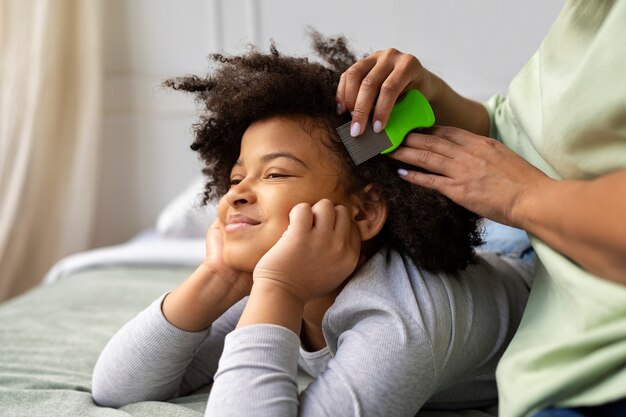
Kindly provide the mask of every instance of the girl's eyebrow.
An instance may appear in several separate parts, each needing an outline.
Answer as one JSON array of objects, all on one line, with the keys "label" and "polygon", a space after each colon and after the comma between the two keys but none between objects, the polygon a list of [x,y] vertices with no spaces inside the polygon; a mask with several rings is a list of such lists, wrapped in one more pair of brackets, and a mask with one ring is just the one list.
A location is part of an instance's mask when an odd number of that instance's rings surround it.
[{"label": "girl's eyebrow", "polygon": [[[272,160],[279,158],[285,158],[296,162],[304,166],[305,168],[310,169],[306,163],[302,160],[289,152],[283,151],[281,152],[275,152],[269,153],[264,155],[260,158],[262,162],[266,163]],[[239,158],[234,165],[243,165],[243,161]]]},{"label": "girl's eyebrow", "polygon": [[268,162],[275,159],[280,158],[286,158],[294,161],[299,163],[308,169],[309,168],[307,164],[302,160],[291,153],[289,152],[274,152],[272,153],[266,154],[261,157],[261,161],[264,162]]}]

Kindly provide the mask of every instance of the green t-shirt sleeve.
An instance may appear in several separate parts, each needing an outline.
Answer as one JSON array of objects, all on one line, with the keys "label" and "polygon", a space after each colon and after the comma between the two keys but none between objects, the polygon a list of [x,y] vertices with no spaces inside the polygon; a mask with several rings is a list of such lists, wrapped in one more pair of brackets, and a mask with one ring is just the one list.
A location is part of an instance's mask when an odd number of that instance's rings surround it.
[{"label": "green t-shirt sleeve", "polygon": [[499,132],[495,116],[502,106],[506,99],[506,96],[500,94],[496,94],[487,101],[482,103],[488,113],[489,119],[490,128],[489,133],[489,137],[502,141]]}]

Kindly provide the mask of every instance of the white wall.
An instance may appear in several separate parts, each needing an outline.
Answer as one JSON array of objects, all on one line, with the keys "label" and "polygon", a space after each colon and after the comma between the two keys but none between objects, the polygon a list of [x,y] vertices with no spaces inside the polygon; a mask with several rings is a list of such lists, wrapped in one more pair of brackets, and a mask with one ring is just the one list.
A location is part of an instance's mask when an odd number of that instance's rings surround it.
[{"label": "white wall", "polygon": [[295,54],[309,54],[305,30],[308,24],[326,34],[346,34],[355,50],[365,53],[392,46],[417,56],[424,65],[441,76],[459,92],[477,99],[485,99],[495,92],[505,92],[509,81],[537,48],[564,1],[441,0],[435,1],[412,0],[358,1],[318,0],[314,1],[272,0],[107,0],[104,146],[102,151],[100,188],[94,245],[99,246],[122,242],[153,223],[158,213],[201,169],[189,145],[192,140],[191,126],[196,114],[192,99],[180,93],[166,91],[159,86],[162,80],[173,76],[206,72],[206,54],[215,51],[240,54],[251,41],[266,51],[270,37],[276,41],[280,50]]}]

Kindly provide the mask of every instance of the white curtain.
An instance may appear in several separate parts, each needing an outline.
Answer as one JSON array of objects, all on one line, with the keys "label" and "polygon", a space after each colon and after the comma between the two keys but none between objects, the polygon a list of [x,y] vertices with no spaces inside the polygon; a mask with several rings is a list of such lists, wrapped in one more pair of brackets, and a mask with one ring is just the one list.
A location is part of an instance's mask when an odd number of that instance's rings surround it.
[{"label": "white curtain", "polygon": [[0,301],[16,295],[37,284],[51,265],[63,256],[89,247],[91,240],[99,144],[101,135],[102,47],[102,14],[100,0],[0,0]]}]

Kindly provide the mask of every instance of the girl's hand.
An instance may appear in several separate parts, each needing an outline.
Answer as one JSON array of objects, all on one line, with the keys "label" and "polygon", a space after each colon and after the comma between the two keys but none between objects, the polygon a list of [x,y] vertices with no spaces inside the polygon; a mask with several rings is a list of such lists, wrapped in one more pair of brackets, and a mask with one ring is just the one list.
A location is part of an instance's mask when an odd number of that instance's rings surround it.
[{"label": "girl's hand", "polygon": [[258,286],[279,288],[288,293],[303,304],[313,298],[329,294],[340,286],[355,270],[359,258],[361,241],[357,228],[352,222],[347,208],[343,206],[335,206],[330,200],[324,199],[311,206],[305,203],[296,205],[290,212],[290,222],[288,228],[278,241],[260,260],[254,270],[254,288]]},{"label": "girl's hand", "polygon": [[219,220],[215,220],[209,228],[206,234],[206,255],[203,264],[226,284],[232,288],[232,294],[238,294],[238,300],[250,294],[252,283],[252,273],[235,270],[227,266],[223,260],[223,245],[222,236],[219,225]]},{"label": "girl's hand", "polygon": [[418,89],[431,102],[435,101],[440,80],[424,68],[416,57],[391,48],[383,51],[378,51],[355,63],[340,77],[336,98],[338,105],[338,113],[352,110],[352,133],[363,133],[372,108],[376,104],[373,115],[373,127],[376,132],[382,130],[386,125],[393,106],[401,94],[411,89]]},{"label": "girl's hand", "polygon": [[532,202],[538,190],[554,181],[498,141],[455,128],[435,126],[426,134],[411,133],[405,138],[403,145],[389,155],[393,158],[424,169],[431,173],[412,171],[399,171],[405,180],[417,185],[437,190],[458,204],[480,215],[504,224],[522,228],[524,215],[525,205]]},{"label": "girl's hand", "polygon": [[252,285],[252,274],[233,270],[223,263],[222,253],[223,243],[217,219],[209,228],[206,235],[206,256],[203,262],[181,285],[166,296],[162,305],[162,311],[166,319],[172,324],[180,329],[188,331],[198,331],[208,328],[218,318],[231,307],[250,293]]}]

